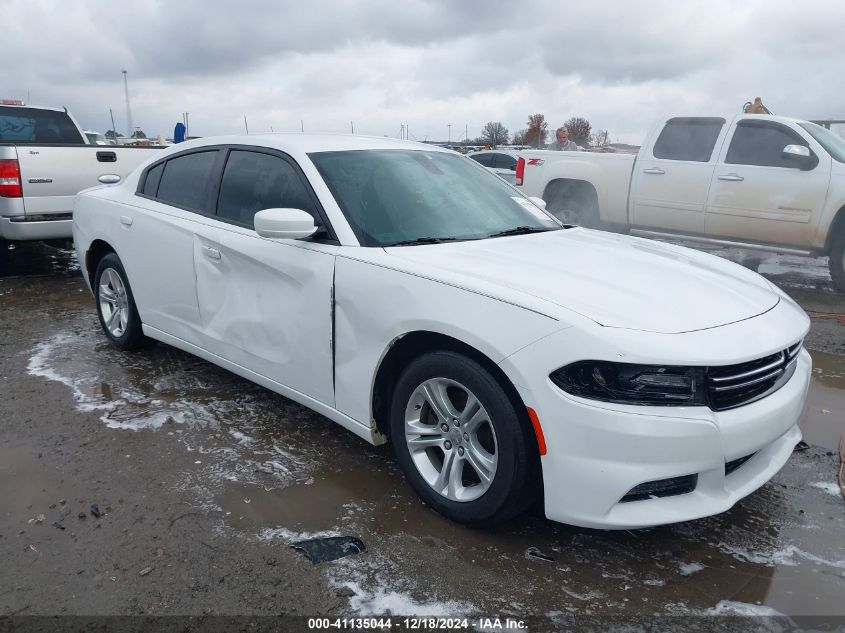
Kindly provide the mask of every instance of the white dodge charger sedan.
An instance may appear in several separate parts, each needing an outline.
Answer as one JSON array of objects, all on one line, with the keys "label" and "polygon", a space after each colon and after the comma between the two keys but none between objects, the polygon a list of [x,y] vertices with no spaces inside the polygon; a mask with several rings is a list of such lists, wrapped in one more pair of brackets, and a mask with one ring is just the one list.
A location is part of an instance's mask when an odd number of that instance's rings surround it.
[{"label": "white dodge charger sedan", "polygon": [[196,355],[311,408],[375,445],[390,440],[405,476],[423,500],[453,521],[484,526],[512,517],[540,498],[548,518],[570,524],[603,528],[632,528],[688,520],[721,512],[768,481],[784,465],[801,436],[798,425],[811,373],[811,359],[801,345],[810,320],[790,298],[757,274],[729,262],[677,246],[562,225],[531,200],[470,159],[436,147],[388,139],[351,136],[274,135],[209,138],[177,145],[156,154],[119,185],[86,190],[77,197],[73,219],[75,244],[106,336],[121,349],[136,350],[155,339]]}]

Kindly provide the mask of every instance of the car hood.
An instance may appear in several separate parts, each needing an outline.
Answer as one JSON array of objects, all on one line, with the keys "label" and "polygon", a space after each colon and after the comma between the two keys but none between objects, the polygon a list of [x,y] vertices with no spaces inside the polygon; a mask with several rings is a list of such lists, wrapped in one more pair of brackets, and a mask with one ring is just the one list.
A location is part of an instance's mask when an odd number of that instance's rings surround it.
[{"label": "car hood", "polygon": [[386,248],[385,252],[396,267],[460,286],[552,315],[555,309],[575,312],[604,326],[662,333],[678,333],[712,328],[757,316],[776,306],[780,298],[767,281],[753,272],[720,258],[666,243],[579,228],[542,233],[464,242]]}]

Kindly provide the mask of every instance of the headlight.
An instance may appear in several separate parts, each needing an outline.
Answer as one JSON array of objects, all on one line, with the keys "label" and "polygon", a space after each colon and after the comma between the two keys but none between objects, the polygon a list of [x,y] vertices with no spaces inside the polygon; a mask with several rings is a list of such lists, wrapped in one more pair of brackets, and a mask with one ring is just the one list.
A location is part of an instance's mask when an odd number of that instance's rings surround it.
[{"label": "headlight", "polygon": [[564,391],[576,396],[613,403],[660,406],[703,406],[707,404],[704,378],[705,368],[690,367],[641,365],[603,361],[580,361],[557,370],[550,375],[551,380]]}]

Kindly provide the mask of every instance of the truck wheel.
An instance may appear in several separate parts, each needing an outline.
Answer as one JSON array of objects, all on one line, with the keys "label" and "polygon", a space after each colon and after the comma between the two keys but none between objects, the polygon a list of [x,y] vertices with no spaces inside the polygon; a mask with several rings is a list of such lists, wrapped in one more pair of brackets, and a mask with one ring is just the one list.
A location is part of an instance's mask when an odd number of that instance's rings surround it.
[{"label": "truck wheel", "polygon": [[120,349],[128,351],[135,351],[149,346],[153,342],[143,334],[141,321],[125,271],[119,258],[115,253],[109,253],[103,257],[98,266],[95,276],[94,291],[100,323],[106,336]]},{"label": "truck wheel", "polygon": [[842,231],[834,238],[829,255],[829,271],[835,287],[841,292],[845,292],[845,231]]},{"label": "truck wheel", "polygon": [[540,487],[534,474],[539,466],[534,438],[501,385],[486,369],[466,356],[450,351],[438,351],[425,354],[412,362],[401,375],[393,394],[390,419],[391,440],[400,466],[411,485],[423,500],[441,514],[457,522],[473,526],[489,526],[506,520],[524,511],[537,497]]}]

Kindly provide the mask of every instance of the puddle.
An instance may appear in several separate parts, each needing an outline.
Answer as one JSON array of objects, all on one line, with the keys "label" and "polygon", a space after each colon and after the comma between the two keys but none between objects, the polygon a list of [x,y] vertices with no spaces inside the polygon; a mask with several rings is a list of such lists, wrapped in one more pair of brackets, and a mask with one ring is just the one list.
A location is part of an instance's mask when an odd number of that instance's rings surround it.
[{"label": "puddle", "polygon": [[824,447],[832,450],[837,449],[840,437],[845,431],[845,357],[813,351],[811,355],[813,359],[813,373],[809,393],[800,424],[806,443]]},{"label": "puddle", "polygon": [[[0,278],[6,278],[38,276],[75,275],[80,270],[75,251],[71,249],[60,249],[49,246],[41,242],[22,242],[11,245],[0,243]],[[0,285],[0,295],[2,295],[2,285]]]}]

